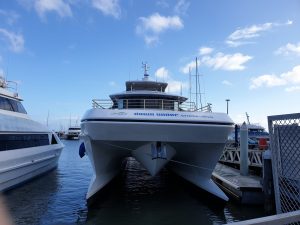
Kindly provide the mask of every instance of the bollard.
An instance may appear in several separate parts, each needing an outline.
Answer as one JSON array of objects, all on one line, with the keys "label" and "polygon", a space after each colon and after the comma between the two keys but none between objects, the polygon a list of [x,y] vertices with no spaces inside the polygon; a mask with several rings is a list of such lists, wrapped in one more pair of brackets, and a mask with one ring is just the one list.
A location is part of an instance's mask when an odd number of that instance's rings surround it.
[{"label": "bollard", "polygon": [[244,122],[240,128],[240,171],[241,175],[246,176],[248,175],[248,139],[248,129],[246,123]]}]

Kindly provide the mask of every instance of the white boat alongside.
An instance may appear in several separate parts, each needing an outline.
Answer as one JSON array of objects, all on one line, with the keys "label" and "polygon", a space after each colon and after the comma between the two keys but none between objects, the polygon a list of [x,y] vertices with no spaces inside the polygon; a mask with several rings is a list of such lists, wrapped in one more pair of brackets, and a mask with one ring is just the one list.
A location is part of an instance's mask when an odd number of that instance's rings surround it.
[{"label": "white boat alongside", "polygon": [[54,132],[52,132],[46,127],[30,119],[25,110],[18,95],[10,90],[7,82],[4,78],[0,77],[0,191],[4,191],[12,188],[28,180],[46,172],[56,167],[58,162],[59,157],[64,146]]},{"label": "white boat alongside", "polygon": [[211,179],[211,175],[224,147],[227,138],[233,127],[233,121],[224,113],[212,113],[209,105],[201,109],[196,109],[193,103],[187,102],[185,97],[166,93],[165,90],[168,84],[163,82],[150,81],[146,70],[142,81],[127,81],[125,92],[110,95],[111,101],[93,100],[93,108],[87,111],[81,121],[81,138],[84,142],[85,149],[93,167],[94,174],[89,187],[86,198],[89,199],[117,175],[121,168],[121,164],[125,157],[133,156],[154,176],[167,164],[174,172],[201,188],[226,201],[228,200],[227,196],[219,189]]},{"label": "white boat alongside", "polygon": [[65,138],[69,140],[74,139],[78,139],[80,134],[81,130],[80,126],[70,126],[68,129],[68,130],[65,135],[67,137]]}]

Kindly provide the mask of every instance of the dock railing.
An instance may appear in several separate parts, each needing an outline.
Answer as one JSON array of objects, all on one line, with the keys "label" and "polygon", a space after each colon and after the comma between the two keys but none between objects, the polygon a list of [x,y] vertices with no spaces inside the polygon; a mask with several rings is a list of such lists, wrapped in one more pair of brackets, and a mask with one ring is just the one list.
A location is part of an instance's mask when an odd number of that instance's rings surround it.
[{"label": "dock railing", "polygon": [[[225,147],[219,160],[219,162],[225,163],[233,165],[240,165],[240,149],[239,147],[235,147],[225,146]],[[254,149],[248,149],[248,165],[254,167],[262,168],[263,167],[263,163],[262,156],[264,152],[264,150]]]},{"label": "dock railing", "polygon": [[207,104],[207,105],[197,109],[195,103],[193,102],[187,102],[179,103],[181,102],[177,100],[159,99],[119,99],[115,101],[114,101],[107,99],[94,99],[93,98],[92,103],[93,108],[110,109],[158,109],[162,110],[185,111],[197,111],[210,112],[212,111],[211,104]]},{"label": "dock railing", "polygon": [[282,213],[300,210],[300,125],[300,112],[295,114],[291,114],[272,116],[268,116],[268,122],[270,137],[270,144],[272,155],[272,162],[274,185],[276,208],[277,213]]}]

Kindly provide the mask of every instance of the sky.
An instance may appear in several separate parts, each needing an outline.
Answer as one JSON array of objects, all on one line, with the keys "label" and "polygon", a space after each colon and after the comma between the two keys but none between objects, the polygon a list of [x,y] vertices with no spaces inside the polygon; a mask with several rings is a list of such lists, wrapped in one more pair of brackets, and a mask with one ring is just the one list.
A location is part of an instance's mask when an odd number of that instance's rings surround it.
[{"label": "sky", "polygon": [[[147,62],[150,68],[149,73],[152,80],[169,82],[168,92],[179,94],[189,97],[189,71],[195,75],[195,58],[198,57],[198,71],[200,75],[201,95],[204,104],[211,103],[214,112],[226,112],[226,99],[230,99],[229,104],[229,115],[237,124],[246,120],[246,112],[250,115],[250,123],[259,123],[267,128],[267,116],[300,112],[300,2],[296,0],[285,1],[237,0],[218,1],[214,0],[156,0],[150,1],[130,0],[0,0],[0,75],[18,83],[18,93],[24,100],[23,104],[31,118],[41,122],[56,130],[67,129],[69,125],[79,124],[84,112],[92,107],[92,99],[108,99],[110,94],[125,90],[125,81],[130,80],[141,79],[143,75],[142,62]],[[195,81],[193,75],[192,88]]]}]

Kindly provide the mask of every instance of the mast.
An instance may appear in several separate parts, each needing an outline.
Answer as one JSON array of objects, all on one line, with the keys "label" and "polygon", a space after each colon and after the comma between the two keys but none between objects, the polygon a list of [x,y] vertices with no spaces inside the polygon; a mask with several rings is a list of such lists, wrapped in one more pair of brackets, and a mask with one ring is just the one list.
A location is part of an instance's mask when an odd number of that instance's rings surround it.
[{"label": "mast", "polygon": [[[196,87],[197,105],[198,103],[198,94],[199,94],[199,99],[201,110],[203,106],[202,103],[202,97],[200,81],[200,75],[198,73],[198,59],[196,56]],[[198,93],[198,89],[199,89],[199,93]],[[198,109],[198,104],[197,107]]]},{"label": "mast", "polygon": [[198,67],[197,56],[196,59],[196,108],[198,111]]},{"label": "mast", "polygon": [[191,75],[191,69],[189,66],[189,94],[190,108],[191,110],[192,98],[192,90]]}]

